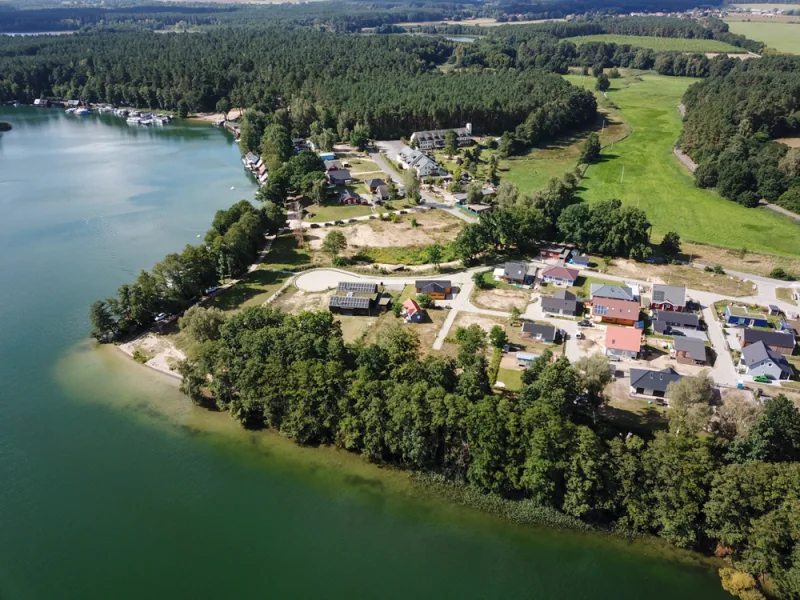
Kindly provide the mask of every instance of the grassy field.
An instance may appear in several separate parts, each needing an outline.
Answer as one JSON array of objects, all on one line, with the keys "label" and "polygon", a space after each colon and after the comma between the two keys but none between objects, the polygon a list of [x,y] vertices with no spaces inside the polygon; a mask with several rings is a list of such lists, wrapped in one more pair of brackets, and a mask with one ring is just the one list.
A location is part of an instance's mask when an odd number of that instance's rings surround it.
[{"label": "grassy field", "polygon": [[796,54],[800,53],[800,24],[796,23],[731,21],[727,23],[732,33],[744,35],[751,39],[765,43],[769,47],[782,52]]},{"label": "grassy field", "polygon": [[735,7],[740,8],[746,9],[769,10],[800,10],[800,4],[734,4]]},{"label": "grassy field", "polygon": [[287,274],[261,269],[253,272],[236,285],[221,292],[214,297],[210,305],[226,311],[237,311],[252,306],[259,306],[277,291],[290,276]]},{"label": "grassy field", "polygon": [[[614,145],[613,150],[604,149],[600,163],[590,166],[582,183],[582,196],[591,202],[618,197],[623,203],[638,206],[646,212],[653,226],[653,232],[656,239],[668,231],[677,231],[684,240],[784,255],[800,255],[800,236],[795,222],[762,208],[748,209],[718,196],[715,192],[696,188],[691,175],[672,153],[673,146],[680,133],[682,122],[677,107],[684,92],[695,79],[644,74],[629,84],[629,79],[612,80],[612,88],[607,94],[618,108],[618,114],[631,128],[632,134]],[[566,75],[567,79],[575,85],[582,86],[582,76]],[[595,79],[586,77],[585,86],[593,88]]]},{"label": "grassy field", "polygon": [[372,214],[372,210],[370,206],[366,205],[342,205],[335,201],[331,201],[331,203],[320,206],[314,205],[307,207],[308,214],[305,220],[311,222],[323,222],[339,220],[345,220],[350,218],[359,217]]},{"label": "grassy field", "polygon": [[726,43],[715,40],[670,38],[645,36],[621,35],[609,34],[572,37],[565,39],[579,45],[588,42],[600,42],[620,44],[628,44],[639,47],[652,49],[658,51],[698,52],[702,53],[709,52],[724,52],[739,53],[743,50]]},{"label": "grassy field", "polygon": [[522,378],[522,371],[519,371],[510,369],[500,368],[498,374],[497,381],[505,384],[505,389],[513,391],[519,391],[522,385],[521,376]]}]

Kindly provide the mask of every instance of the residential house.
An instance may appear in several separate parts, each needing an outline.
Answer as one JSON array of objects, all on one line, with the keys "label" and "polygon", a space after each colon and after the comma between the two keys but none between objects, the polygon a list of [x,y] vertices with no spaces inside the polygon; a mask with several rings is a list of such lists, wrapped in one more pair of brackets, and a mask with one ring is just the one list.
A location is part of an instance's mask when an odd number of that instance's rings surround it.
[{"label": "residential house", "polygon": [[337,291],[342,292],[348,292],[368,294],[372,295],[378,293],[378,285],[374,283],[366,282],[343,281],[338,283]]},{"label": "residential house", "polygon": [[663,370],[654,370],[630,368],[630,391],[631,395],[641,395],[667,399],[666,395],[669,384],[682,380],[682,376],[671,368],[667,368]]},{"label": "residential house", "polygon": [[448,174],[434,160],[426,155],[421,151],[404,146],[398,155],[398,159],[404,169],[413,169],[419,178],[435,176],[440,176]]},{"label": "residential house", "polygon": [[630,287],[622,285],[592,283],[590,286],[590,298],[594,301],[595,297],[623,300],[638,301],[638,297]]},{"label": "residential house", "polygon": [[[440,149],[444,147],[447,129],[423,131],[411,133],[410,141],[422,150],[427,150]],[[467,123],[465,127],[452,129],[455,133],[457,137],[457,142],[459,146],[467,146],[473,143],[472,136],[472,128],[470,123]]]},{"label": "residential house", "polygon": [[784,314],[781,308],[776,305],[772,304],[768,305],[768,311],[769,315],[774,316],[780,316]]},{"label": "residential house", "polygon": [[706,348],[704,340],[696,338],[680,336],[674,338],[673,345],[677,361],[683,364],[705,364],[707,360]]},{"label": "residential house", "polygon": [[344,168],[341,162],[337,160],[326,160],[323,161],[326,172],[336,171],[344,169]]},{"label": "residential house", "polygon": [[576,295],[566,290],[560,290],[552,296],[544,296],[541,298],[542,306],[543,313],[562,315],[575,316],[578,314],[578,307],[579,303],[577,299]]},{"label": "residential house", "polygon": [[686,304],[686,288],[682,286],[674,286],[659,284],[654,284],[652,290],[650,306],[653,310],[672,311],[681,312],[685,310]]},{"label": "residential house", "polygon": [[761,340],[744,348],[741,355],[739,366],[744,369],[746,374],[752,376],[763,376],[773,380],[789,379],[793,373],[792,368],[782,354],[772,349]]},{"label": "residential house", "polygon": [[699,318],[697,314],[688,312],[679,312],[664,310],[654,310],[653,313],[652,323],[653,331],[658,334],[667,335],[674,329],[680,331],[684,329],[698,330],[700,323]]},{"label": "residential house", "polygon": [[641,347],[642,331],[639,329],[614,326],[607,326],[605,342],[606,348],[606,356],[617,359],[628,358],[634,359],[638,357]]},{"label": "residential house", "polygon": [[592,317],[605,323],[611,323],[623,325],[633,326],[640,321],[640,306],[638,301],[596,297],[592,303]]},{"label": "residential house", "polygon": [[533,283],[535,276],[535,267],[530,268],[525,262],[507,262],[504,266],[502,279],[505,283],[521,285],[529,285]]},{"label": "residential house", "polygon": [[386,182],[381,179],[374,178],[366,181],[365,183],[368,188],[370,192],[375,193],[380,186],[386,187]]},{"label": "residential house", "polygon": [[366,295],[357,295],[353,292],[346,292],[341,295],[338,294],[332,295],[329,301],[329,310],[332,312],[346,314],[362,314],[369,315],[378,300],[378,294]]},{"label": "residential house", "polygon": [[368,204],[368,201],[360,196],[360,195],[350,190],[346,189],[341,192],[338,196],[338,199],[341,204],[345,205],[364,204]]},{"label": "residential house", "polygon": [[750,329],[743,329],[741,336],[741,344],[742,348],[762,342],[767,345],[772,349],[784,355],[792,355],[796,342],[794,331],[773,331]]},{"label": "residential house", "polygon": [[589,267],[591,261],[589,257],[585,255],[574,255],[570,257],[568,263],[584,269]]},{"label": "residential house", "polygon": [[384,202],[390,200],[390,196],[387,185],[381,185],[376,188],[374,195],[374,200],[377,202]]},{"label": "residential house", "polygon": [[533,340],[548,344],[554,343],[558,332],[555,326],[528,322],[524,322],[521,327],[521,338]]},{"label": "residential house", "polygon": [[561,266],[556,265],[545,268],[541,274],[542,281],[555,284],[555,285],[574,286],[579,275],[579,271],[575,269],[571,269]]},{"label": "residential house", "polygon": [[491,212],[495,207],[494,205],[480,204],[469,204],[459,203],[458,206],[463,210],[476,216],[480,216],[480,214],[485,213]]},{"label": "residential house", "polygon": [[765,314],[761,312],[751,311],[747,306],[739,305],[727,305],[724,312],[725,321],[728,325],[746,327],[768,327],[769,323]]},{"label": "residential house", "polygon": [[561,245],[546,245],[539,248],[540,260],[555,259],[562,261],[566,261],[569,257],[571,253],[571,250]]},{"label": "residential house", "polygon": [[425,312],[413,298],[407,298],[402,305],[401,316],[406,322],[413,323],[418,323],[423,321],[425,316]]},{"label": "residential house", "polygon": [[436,300],[442,300],[446,299],[448,295],[452,294],[452,285],[450,280],[417,280],[415,283],[416,294],[420,294],[424,293]]},{"label": "residential house", "polygon": [[349,170],[345,169],[340,169],[336,170],[330,171],[327,173],[330,184],[335,185],[346,185],[351,183],[352,178]]},{"label": "residential house", "polygon": [[517,351],[516,356],[517,365],[521,367],[530,367],[533,361],[538,358],[538,355],[530,353],[518,352]]}]

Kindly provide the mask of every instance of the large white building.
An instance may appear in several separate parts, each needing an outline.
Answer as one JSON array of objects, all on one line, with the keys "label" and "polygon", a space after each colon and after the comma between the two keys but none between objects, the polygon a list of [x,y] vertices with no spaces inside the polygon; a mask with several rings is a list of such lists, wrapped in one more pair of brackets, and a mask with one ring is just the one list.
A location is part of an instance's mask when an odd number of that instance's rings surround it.
[{"label": "large white building", "polygon": [[436,162],[421,151],[413,149],[405,145],[398,154],[398,159],[404,169],[413,169],[419,178],[444,175],[447,173]]},{"label": "large white building", "polygon": [[[446,133],[450,129],[414,132],[409,140],[421,150],[425,150],[440,149],[444,147]],[[467,123],[465,127],[452,129],[456,134],[459,146],[467,146],[473,143],[472,136],[472,128],[471,123]]]}]

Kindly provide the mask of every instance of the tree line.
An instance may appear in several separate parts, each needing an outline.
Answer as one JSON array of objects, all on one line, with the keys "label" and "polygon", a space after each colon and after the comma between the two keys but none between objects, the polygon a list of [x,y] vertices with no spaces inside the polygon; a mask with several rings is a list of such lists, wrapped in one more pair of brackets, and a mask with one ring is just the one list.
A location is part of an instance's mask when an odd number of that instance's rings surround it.
[{"label": "tree line", "polygon": [[767,56],[757,60],[742,61],[729,71],[709,78],[690,87],[683,97],[687,113],[679,144],[699,164],[695,174],[695,184],[701,187],[715,187],[722,196],[748,207],[756,206],[762,198],[785,205],[791,210],[798,210],[796,199],[800,198],[800,151],[775,142],[775,138],[796,136],[800,130],[800,58],[789,56]]},{"label": "tree line", "polygon": [[372,461],[440,475],[480,491],[529,502],[543,510],[557,510],[596,526],[628,534],[654,533],[680,546],[729,555],[738,571],[723,572],[723,585],[745,581],[750,598],[760,598],[759,585],[769,582],[780,598],[797,598],[800,567],[800,412],[781,395],[760,405],[735,395],[727,398],[711,419],[712,383],[707,376],[687,377],[670,389],[669,430],[647,439],[616,429],[602,418],[603,388],[611,380],[607,359],[599,354],[573,365],[546,352],[523,373],[520,394],[493,395],[485,357],[486,333],[476,326],[457,332],[458,358],[430,355],[421,360],[419,340],[410,328],[400,326],[383,331],[377,343],[348,345],[343,340],[340,324],[328,312],[305,312],[296,316],[257,306],[223,320],[197,315],[180,326],[187,332],[198,330],[189,359],[181,364],[182,390],[196,403],[226,411],[248,428],[272,428],[302,444],[330,444],[361,454]]},{"label": "tree line", "polygon": [[285,218],[282,210],[272,203],[265,203],[259,210],[246,200],[242,200],[229,209],[217,211],[203,244],[186,246],[182,252],[169,254],[149,272],[143,270],[133,283],[121,285],[115,297],[94,302],[90,308],[91,336],[102,341],[108,341],[151,325],[159,313],[177,313],[192,305],[211,287],[218,285],[220,281],[240,275],[252,264],[263,247],[265,232],[277,232]]},{"label": "tree line", "polygon": [[[304,29],[219,29],[196,35],[159,35],[148,33],[93,34],[44,38],[0,38],[0,100],[32,101],[36,97],[79,98],[89,102],[104,102],[168,110],[186,106],[192,111],[213,111],[219,107],[256,107],[266,112],[289,107],[294,100],[306,102],[325,115],[325,127],[335,127],[341,122],[350,130],[361,123],[376,137],[400,137],[416,130],[455,127],[471,121],[477,133],[513,129],[538,110],[551,115],[547,130],[552,134],[586,123],[596,116],[596,101],[590,92],[575,88],[556,75],[534,70],[516,70],[440,72],[439,68],[451,55],[456,44],[448,40],[407,36],[345,36]],[[292,132],[307,136],[309,124]]]}]

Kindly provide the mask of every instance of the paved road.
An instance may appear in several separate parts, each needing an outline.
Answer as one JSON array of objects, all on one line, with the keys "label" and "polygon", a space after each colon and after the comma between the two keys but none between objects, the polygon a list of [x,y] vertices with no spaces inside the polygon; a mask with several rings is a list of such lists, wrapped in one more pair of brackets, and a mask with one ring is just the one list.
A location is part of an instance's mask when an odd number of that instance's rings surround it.
[{"label": "paved road", "polygon": [[542,304],[541,299],[539,301],[529,304],[522,316],[526,319],[550,323],[565,333],[567,337],[566,342],[565,353],[570,362],[574,363],[584,356],[578,344],[577,334],[579,330],[576,320],[562,319],[547,315],[542,310]]},{"label": "paved road", "polygon": [[716,383],[730,386],[735,386],[739,378],[736,372],[734,364],[720,323],[717,319],[713,307],[713,300],[710,296],[696,295],[696,299],[701,303],[702,313],[708,329],[708,336],[716,354],[716,362],[710,374]]}]

